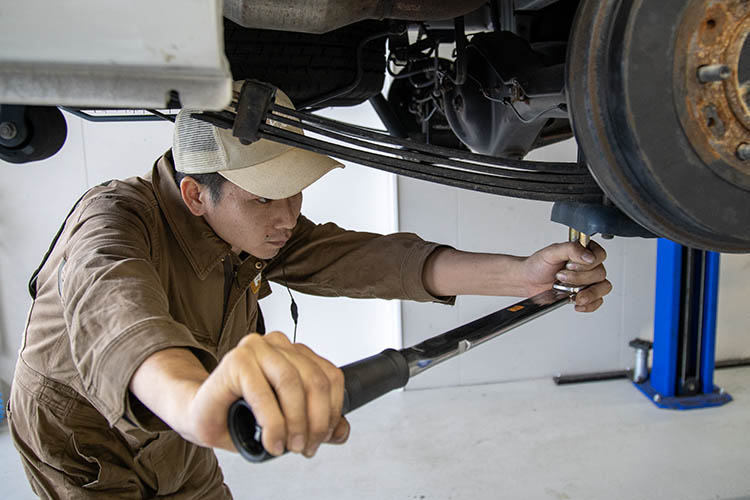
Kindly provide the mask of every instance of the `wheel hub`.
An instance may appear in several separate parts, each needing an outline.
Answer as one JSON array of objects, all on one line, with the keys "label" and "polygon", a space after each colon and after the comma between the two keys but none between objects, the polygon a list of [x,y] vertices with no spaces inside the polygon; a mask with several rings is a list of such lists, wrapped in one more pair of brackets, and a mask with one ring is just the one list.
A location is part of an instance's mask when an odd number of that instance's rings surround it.
[{"label": "wheel hub", "polygon": [[746,0],[710,0],[690,3],[680,25],[675,45],[674,98],[682,126],[695,152],[717,175],[743,189],[750,190],[750,109],[750,83],[747,66],[750,59],[750,3]]},{"label": "wheel hub", "polygon": [[748,36],[750,29],[750,0],[581,0],[568,49],[566,84],[574,129],[590,168],[606,195],[624,212],[653,233],[689,247],[724,252],[750,252],[750,138],[750,118],[745,81],[750,80]]}]

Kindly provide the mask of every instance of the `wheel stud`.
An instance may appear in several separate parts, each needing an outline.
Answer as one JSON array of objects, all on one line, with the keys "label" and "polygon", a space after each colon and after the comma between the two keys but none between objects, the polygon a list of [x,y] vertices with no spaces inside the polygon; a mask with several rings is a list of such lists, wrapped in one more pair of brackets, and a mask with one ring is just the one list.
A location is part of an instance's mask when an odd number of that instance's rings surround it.
[{"label": "wheel stud", "polygon": [[736,151],[737,157],[743,161],[750,161],[750,144],[745,143],[741,143],[743,144],[740,144]]},{"label": "wheel stud", "polygon": [[710,65],[705,65],[698,68],[698,78],[703,83],[707,83],[720,81],[728,79],[732,73],[731,69],[729,66],[722,64],[714,64]]},{"label": "wheel stud", "polygon": [[15,125],[11,122],[2,122],[0,125],[0,139],[7,140],[11,140],[16,137],[17,133],[17,129]]}]

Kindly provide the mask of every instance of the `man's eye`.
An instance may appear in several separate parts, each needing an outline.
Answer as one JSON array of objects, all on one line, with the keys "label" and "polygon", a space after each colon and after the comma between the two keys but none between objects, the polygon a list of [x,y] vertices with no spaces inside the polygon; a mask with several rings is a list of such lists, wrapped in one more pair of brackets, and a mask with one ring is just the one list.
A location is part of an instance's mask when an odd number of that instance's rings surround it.
[{"label": "man's eye", "polygon": [[266,204],[270,202],[271,200],[264,198],[257,198],[256,201],[261,204]]}]

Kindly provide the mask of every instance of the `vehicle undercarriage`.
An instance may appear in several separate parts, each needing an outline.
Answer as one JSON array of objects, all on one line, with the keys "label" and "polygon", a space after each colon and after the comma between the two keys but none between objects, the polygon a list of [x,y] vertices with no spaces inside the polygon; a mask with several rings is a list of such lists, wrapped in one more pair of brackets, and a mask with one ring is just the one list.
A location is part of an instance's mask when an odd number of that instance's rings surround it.
[{"label": "vehicle undercarriage", "polygon": [[[610,226],[589,231],[628,236],[660,235],[691,247],[728,252],[750,252],[750,56],[750,3],[742,0],[665,0],[658,2],[618,0],[373,1],[295,1],[225,0],[223,10],[224,51],[234,80],[254,79],[280,87],[291,97],[300,114],[295,117],[316,132],[354,145],[358,153],[318,144],[309,147],[404,175],[495,194],[581,205],[589,214],[611,213]],[[0,158],[20,164],[53,154],[65,140],[54,108],[15,104],[1,106]],[[389,138],[337,123],[316,123],[315,111],[324,107],[353,105],[371,102],[389,132]],[[531,150],[575,136],[579,149],[579,162],[542,164],[522,160]],[[636,221],[636,230],[621,230],[623,219]],[[45,131],[46,142],[30,133],[35,128]],[[84,106],[67,106],[84,115]],[[179,88],[171,103],[179,107]]]}]

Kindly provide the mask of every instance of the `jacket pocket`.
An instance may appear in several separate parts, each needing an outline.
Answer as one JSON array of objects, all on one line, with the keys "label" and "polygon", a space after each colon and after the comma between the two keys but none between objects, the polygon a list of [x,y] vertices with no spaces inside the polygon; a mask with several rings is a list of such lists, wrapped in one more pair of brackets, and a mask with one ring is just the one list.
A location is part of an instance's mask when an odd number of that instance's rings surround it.
[{"label": "jacket pocket", "polygon": [[157,495],[170,495],[182,490],[191,477],[212,469],[206,466],[206,460],[202,457],[215,458],[211,449],[200,447],[183,439],[175,431],[159,432],[158,437],[150,441],[139,450],[134,459],[136,470],[148,470],[155,478],[154,487]]},{"label": "jacket pocket", "polygon": [[143,498],[146,492],[144,487],[134,472],[110,460],[107,452],[101,453],[86,449],[78,442],[74,434],[69,437],[67,448],[67,456],[61,465],[66,475],[76,484],[86,490],[101,492],[105,491],[116,492],[119,498]]}]

